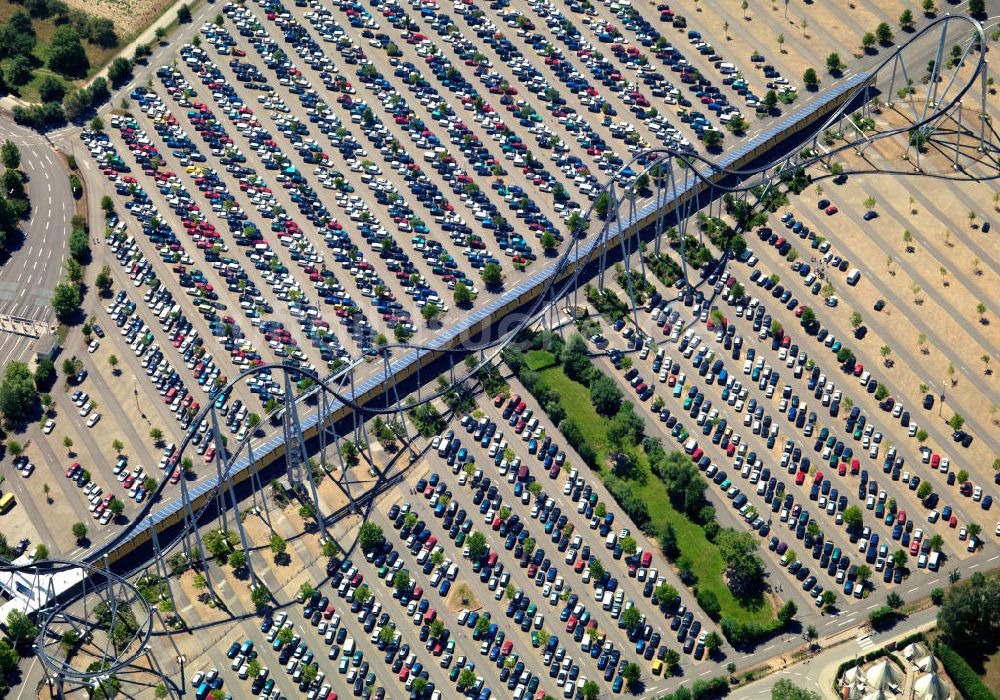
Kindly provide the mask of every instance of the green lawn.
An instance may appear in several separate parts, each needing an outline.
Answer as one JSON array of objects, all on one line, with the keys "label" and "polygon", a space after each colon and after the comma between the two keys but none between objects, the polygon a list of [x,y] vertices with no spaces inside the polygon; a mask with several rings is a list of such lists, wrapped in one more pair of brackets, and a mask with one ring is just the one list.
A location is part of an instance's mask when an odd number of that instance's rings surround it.
[{"label": "green lawn", "polygon": [[[639,448],[636,456],[646,479],[635,479],[630,482],[646,503],[652,520],[657,531],[662,531],[669,522],[674,528],[682,555],[691,562],[692,570],[698,579],[698,589],[713,591],[721,605],[723,617],[731,617],[742,622],[768,623],[774,619],[771,609],[761,598],[740,602],[728,589],[721,574],[724,568],[724,562],[718,547],[707,540],[702,528],[672,507],[665,486],[650,470],[644,452]],[[567,413],[579,426],[603,464],[607,458],[606,419],[598,414],[591,403],[589,391],[585,386],[567,377],[560,365],[555,364],[555,358],[547,351],[536,350],[526,353],[528,367],[538,372],[549,389],[559,393],[561,403]],[[609,476],[611,470],[601,469],[602,478]]]},{"label": "green lawn", "polygon": [[[48,44],[57,26],[53,18],[45,19],[34,18],[31,22],[38,40],[32,53],[39,65],[34,68],[34,77],[30,82],[19,88],[11,88],[12,93],[29,102],[39,102],[38,88],[44,76],[53,76],[62,83],[68,93],[76,87],[85,84],[86,80],[95,75],[109,62],[117,52],[117,48],[104,49],[85,40],[80,41],[84,47],[90,66],[85,80],[74,80],[66,78],[46,68]],[[22,5],[18,5],[6,0],[0,0],[0,22],[4,22],[18,10],[26,10]],[[9,67],[10,59],[4,59],[0,65],[5,72]]]}]

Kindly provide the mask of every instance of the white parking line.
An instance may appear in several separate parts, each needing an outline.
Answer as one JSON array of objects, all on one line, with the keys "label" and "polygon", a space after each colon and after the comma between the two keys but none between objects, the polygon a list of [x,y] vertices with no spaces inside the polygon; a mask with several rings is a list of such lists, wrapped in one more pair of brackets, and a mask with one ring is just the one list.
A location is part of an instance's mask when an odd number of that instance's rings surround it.
[{"label": "white parking line", "polygon": [[970,567],[968,568],[972,569],[977,568],[980,564],[978,563],[977,563],[970,565]]},{"label": "white parking line", "polygon": [[919,589],[915,586],[907,591],[909,593],[911,593]]}]

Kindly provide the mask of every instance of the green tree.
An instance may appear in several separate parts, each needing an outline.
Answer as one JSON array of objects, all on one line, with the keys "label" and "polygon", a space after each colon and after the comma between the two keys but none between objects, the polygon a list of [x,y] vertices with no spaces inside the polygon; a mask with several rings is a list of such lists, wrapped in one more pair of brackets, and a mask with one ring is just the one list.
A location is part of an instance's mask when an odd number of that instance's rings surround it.
[{"label": "green tree", "polygon": [[776,682],[772,688],[771,695],[772,700],[821,700],[822,696],[818,693],[794,685],[790,679],[782,678]]},{"label": "green tree", "polygon": [[78,542],[86,538],[88,530],[87,526],[82,522],[77,522],[72,525],[72,532],[75,538]]},{"label": "green tree", "polygon": [[481,274],[484,284],[490,289],[498,289],[503,283],[503,273],[499,265],[493,262],[489,262],[484,267]]},{"label": "green tree", "polygon": [[76,78],[84,77],[89,69],[89,62],[85,50],[75,29],[69,25],[58,25],[49,42],[47,62],[50,69],[67,77]]},{"label": "green tree", "polygon": [[19,168],[21,160],[21,155],[18,146],[9,139],[5,141],[0,149],[0,158],[5,168],[15,170]]},{"label": "green tree", "polygon": [[18,610],[12,610],[8,615],[6,622],[7,626],[7,634],[13,647],[20,653],[25,653],[29,651],[34,641],[38,634],[38,627],[34,624],[29,616],[23,612]]},{"label": "green tree", "polygon": [[669,584],[664,583],[656,587],[654,591],[654,599],[657,604],[661,606],[670,604],[674,600],[677,595],[677,590]]},{"label": "green tree", "polygon": [[788,600],[779,610],[777,614],[778,619],[782,624],[786,625],[794,618],[797,613],[797,607],[793,600]]},{"label": "green tree", "polygon": [[635,686],[639,681],[641,677],[641,670],[638,664],[629,661],[622,670],[621,674],[625,679],[630,687]]},{"label": "green tree", "polygon": [[471,289],[463,282],[457,282],[454,291],[454,301],[457,306],[465,307],[472,303],[473,299],[473,295]]},{"label": "green tree", "polygon": [[108,508],[116,518],[117,517],[121,516],[124,511],[124,504],[121,500],[114,496],[109,503]]},{"label": "green tree", "polygon": [[469,555],[471,559],[478,559],[485,556],[489,548],[485,535],[478,531],[474,531],[469,537],[466,544],[469,550]]},{"label": "green tree", "polygon": [[557,240],[552,232],[547,229],[542,235],[540,241],[543,248],[546,252],[554,251],[557,245]]},{"label": "green tree", "polygon": [[365,521],[361,526],[358,539],[359,544],[364,552],[370,552],[381,548],[384,542],[384,535],[382,529],[376,523],[369,521]]},{"label": "green tree", "polygon": [[638,608],[633,606],[625,610],[622,614],[622,622],[627,630],[632,630],[640,624],[642,616]]},{"label": "green tree", "polygon": [[704,132],[702,140],[708,150],[712,151],[713,150],[718,149],[722,142],[723,138],[722,133],[716,130],[708,130]]},{"label": "green tree", "polygon": [[863,513],[858,506],[850,506],[842,513],[843,521],[848,527],[858,531],[863,527]]},{"label": "green tree", "polygon": [[722,636],[717,632],[713,630],[706,636],[705,643],[706,648],[710,654],[716,654],[723,644]]},{"label": "green tree", "polygon": [[263,585],[256,585],[251,590],[251,600],[258,612],[263,610],[268,607],[271,601],[271,594],[268,588]]},{"label": "green tree", "polygon": [[581,694],[584,700],[597,700],[600,694],[600,688],[596,682],[592,680],[587,680],[583,685],[581,689]]},{"label": "green tree", "polygon": [[7,364],[3,371],[3,378],[0,384],[0,411],[9,422],[16,424],[22,423],[37,412],[40,401],[35,379],[25,363],[20,361],[12,361]]},{"label": "green tree", "polygon": [[178,9],[177,14],[177,18],[179,23],[186,24],[192,22],[192,14],[190,8],[187,4],[181,4]]},{"label": "green tree", "polygon": [[913,12],[907,8],[901,14],[899,18],[899,27],[905,31],[909,31],[913,29],[914,23]]},{"label": "green tree", "polygon": [[60,320],[65,321],[74,316],[79,310],[81,302],[80,290],[76,284],[60,283],[54,289],[51,304],[56,315]]},{"label": "green tree", "polygon": [[113,85],[119,85],[125,82],[131,76],[132,70],[132,63],[125,57],[119,56],[114,59],[108,68],[108,78]]},{"label": "green tree", "polygon": [[110,290],[113,284],[110,268],[108,265],[104,265],[95,280],[95,284],[101,292],[106,293]]},{"label": "green tree", "polygon": [[764,569],[762,560],[756,555],[757,543],[752,534],[748,532],[740,532],[723,527],[716,536],[716,542],[727,565],[726,569],[728,580],[728,586],[734,595],[741,596],[749,595],[759,590],[763,582]]},{"label": "green tree", "polygon": [[845,66],[839,55],[835,52],[828,54],[826,61],[826,67],[829,73],[836,75],[843,71]]},{"label": "green tree", "polygon": [[877,27],[875,32],[879,42],[883,45],[887,45],[891,43],[893,39],[893,33],[890,26],[886,22],[882,22]]},{"label": "green tree", "polygon": [[393,580],[393,585],[396,591],[401,595],[409,588],[411,578],[408,571],[403,569],[395,573]]},{"label": "green tree", "polygon": [[907,563],[908,557],[907,552],[901,549],[895,552],[892,556],[892,561],[895,568],[900,569],[905,568]]},{"label": "green tree", "polygon": [[589,570],[592,578],[596,580],[600,580],[606,571],[601,561],[596,558],[591,558],[589,566]]},{"label": "green tree", "polygon": [[287,549],[287,543],[280,535],[274,534],[270,539],[269,544],[271,551],[276,559],[285,554]]},{"label": "green tree", "polygon": [[472,669],[465,667],[458,676],[457,687],[463,691],[471,687],[476,681],[476,674]]}]

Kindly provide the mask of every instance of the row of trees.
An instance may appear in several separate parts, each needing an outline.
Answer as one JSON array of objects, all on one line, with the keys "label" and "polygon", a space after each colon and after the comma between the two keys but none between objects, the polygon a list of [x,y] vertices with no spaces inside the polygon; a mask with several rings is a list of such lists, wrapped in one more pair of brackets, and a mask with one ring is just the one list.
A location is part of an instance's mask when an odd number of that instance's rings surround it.
[{"label": "row of trees", "polygon": [[12,141],[6,140],[2,147],[2,160],[4,169],[0,183],[0,250],[6,249],[7,237],[16,231],[30,207],[23,174],[20,170],[21,156],[19,149]]}]

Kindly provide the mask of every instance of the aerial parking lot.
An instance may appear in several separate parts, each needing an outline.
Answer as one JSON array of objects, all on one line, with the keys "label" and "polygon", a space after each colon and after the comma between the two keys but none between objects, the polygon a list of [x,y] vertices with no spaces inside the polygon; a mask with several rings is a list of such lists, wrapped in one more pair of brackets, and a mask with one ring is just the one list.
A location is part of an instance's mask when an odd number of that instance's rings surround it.
[{"label": "aerial parking lot", "polygon": [[[931,613],[937,591],[994,566],[1000,519],[991,508],[1000,479],[996,303],[1000,251],[993,220],[1000,198],[989,178],[911,179],[898,171],[949,169],[948,149],[899,134],[851,149],[776,183],[729,251],[740,202],[721,195],[684,231],[622,248],[604,277],[578,280],[581,294],[520,334],[469,387],[451,387],[460,361],[470,373],[490,354],[481,348],[431,376],[392,413],[363,416],[307,462],[318,496],[277,469],[242,493],[237,518],[204,522],[196,546],[214,561],[192,562],[193,541],[162,556],[172,592],[154,598],[169,623],[211,630],[213,644],[181,640],[186,689],[196,697],[330,698],[555,697],[662,696],[684,685],[714,696],[810,654],[836,636]],[[69,324],[40,420],[6,442],[12,468],[0,500],[8,540],[16,555],[84,557],[118,536],[134,520],[184,504],[182,493],[204,499],[216,476],[255,450],[295,454],[282,434],[285,398],[302,393],[301,416],[317,415],[312,379],[285,379],[291,367],[326,378],[344,369],[360,385],[498,300],[601,227],[613,202],[600,192],[610,179],[638,205],[657,197],[652,148],[722,159],[854,74],[872,69],[939,11],[925,3],[906,20],[891,2],[827,5],[578,2],[546,0],[258,2],[204,4],[86,127],[66,131],[87,186],[93,265],[78,320]],[[897,96],[873,93],[850,119],[863,140],[900,126],[905,98],[928,90],[929,68]],[[996,119],[999,106],[993,89],[962,103],[972,124]],[[949,48],[949,66],[965,77],[974,61]],[[830,128],[819,143],[837,149],[848,138]],[[262,365],[277,365],[225,389],[236,376]],[[437,389],[442,396],[414,409],[404,405]]]}]

